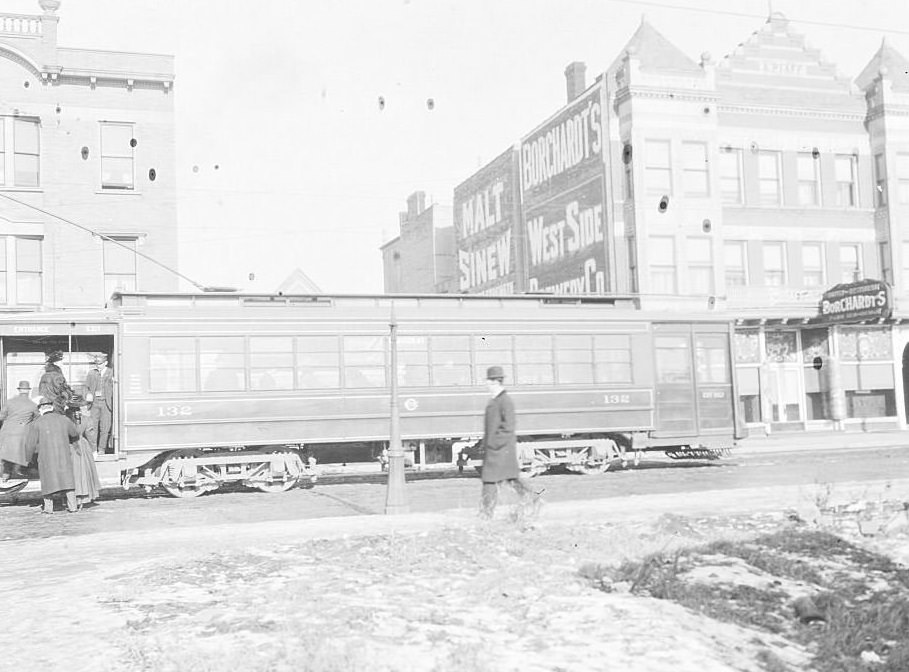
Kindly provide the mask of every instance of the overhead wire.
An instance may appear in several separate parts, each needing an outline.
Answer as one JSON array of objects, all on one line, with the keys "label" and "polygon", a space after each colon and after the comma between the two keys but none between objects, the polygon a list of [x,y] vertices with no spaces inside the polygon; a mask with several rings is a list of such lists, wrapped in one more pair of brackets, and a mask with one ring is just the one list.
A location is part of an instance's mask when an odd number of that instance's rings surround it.
[{"label": "overhead wire", "polygon": [[0,192],[1,197],[22,206],[36,211],[60,221],[126,249],[131,252],[149,261],[193,285],[201,291],[205,291],[206,287],[185,275],[161,262],[153,257],[133,248],[110,236],[99,232],[83,225],[61,216],[57,214],[15,198],[5,193]]}]

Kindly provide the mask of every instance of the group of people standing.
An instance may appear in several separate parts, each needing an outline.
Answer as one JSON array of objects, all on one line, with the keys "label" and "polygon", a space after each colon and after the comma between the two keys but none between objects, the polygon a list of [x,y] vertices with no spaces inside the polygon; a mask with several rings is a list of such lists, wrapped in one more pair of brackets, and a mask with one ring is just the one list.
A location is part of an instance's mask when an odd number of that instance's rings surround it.
[{"label": "group of people standing", "polygon": [[[32,389],[28,381],[20,381],[17,395],[11,398],[0,411],[0,492],[21,489],[27,482],[27,467],[36,459],[43,498],[42,513],[53,514],[55,499],[62,498],[67,511],[75,512],[94,501],[99,496],[100,482],[94,459],[95,451],[104,452],[111,430],[112,379],[105,354],[94,358],[95,367],[87,376],[84,397],[80,399],[73,392],[57,363],[63,356],[60,351],[47,353],[45,369],[38,386],[39,396],[34,400],[30,397]],[[82,421],[85,407],[90,407],[88,421]]]}]

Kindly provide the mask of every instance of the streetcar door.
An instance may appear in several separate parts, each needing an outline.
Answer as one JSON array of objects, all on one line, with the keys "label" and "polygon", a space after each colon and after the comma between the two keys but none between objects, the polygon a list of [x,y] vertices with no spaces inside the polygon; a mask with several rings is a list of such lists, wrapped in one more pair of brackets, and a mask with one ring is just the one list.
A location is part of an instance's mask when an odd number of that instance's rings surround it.
[{"label": "streetcar door", "polygon": [[697,416],[699,433],[719,433],[728,434],[735,429],[733,386],[730,359],[729,337],[728,326],[722,325],[719,329],[711,330],[706,326],[695,327],[694,340]]},{"label": "streetcar door", "polygon": [[684,436],[693,434],[696,430],[696,410],[691,329],[685,325],[655,325],[654,330],[656,416],[656,436]]}]

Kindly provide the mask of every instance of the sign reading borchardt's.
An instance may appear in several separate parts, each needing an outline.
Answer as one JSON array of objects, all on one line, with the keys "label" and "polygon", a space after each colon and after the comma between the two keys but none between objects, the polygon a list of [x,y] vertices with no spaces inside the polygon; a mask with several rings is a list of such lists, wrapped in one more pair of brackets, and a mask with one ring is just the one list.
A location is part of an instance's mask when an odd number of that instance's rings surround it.
[{"label": "sign reading borchardt's", "polygon": [[836,285],[824,293],[819,307],[820,317],[826,322],[846,322],[885,318],[889,317],[892,311],[892,300],[890,288],[887,283],[877,280],[868,279],[855,282]]}]

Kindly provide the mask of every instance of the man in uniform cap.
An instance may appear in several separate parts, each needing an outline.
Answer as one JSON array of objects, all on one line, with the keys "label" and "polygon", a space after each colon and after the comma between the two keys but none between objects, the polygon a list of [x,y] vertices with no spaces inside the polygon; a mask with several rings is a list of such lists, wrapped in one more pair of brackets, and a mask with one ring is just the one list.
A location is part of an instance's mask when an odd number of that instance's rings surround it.
[{"label": "man in uniform cap", "polygon": [[108,356],[104,353],[98,353],[93,360],[95,367],[87,375],[85,383],[85,400],[90,404],[89,425],[85,435],[96,452],[103,454],[107,451],[112,423],[112,408],[113,394],[112,371],[108,365]]},{"label": "man in uniform cap", "polygon": [[30,461],[24,446],[23,439],[27,426],[37,415],[37,406],[29,397],[31,391],[30,382],[23,380],[18,383],[18,394],[8,400],[0,412],[0,421],[2,425],[0,429],[0,460],[2,475],[0,479],[0,490],[19,487],[21,478],[14,482],[8,480],[12,471],[16,476],[24,477],[24,472]]},{"label": "man in uniform cap", "polygon": [[492,519],[497,503],[499,486],[503,483],[509,483],[521,498],[520,511],[524,511],[529,504],[533,513],[537,513],[540,503],[539,494],[535,494],[525,479],[521,477],[517,454],[515,411],[514,404],[504,388],[504,372],[502,366],[492,366],[487,369],[486,377],[490,398],[485,410],[483,446],[484,452],[481,476],[482,483],[481,518]]}]

